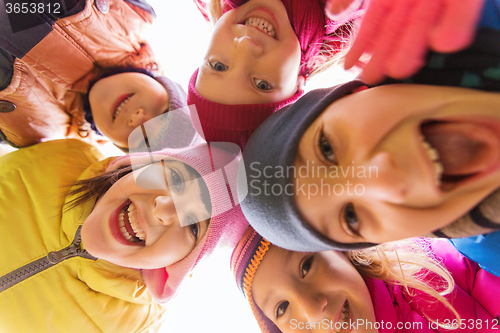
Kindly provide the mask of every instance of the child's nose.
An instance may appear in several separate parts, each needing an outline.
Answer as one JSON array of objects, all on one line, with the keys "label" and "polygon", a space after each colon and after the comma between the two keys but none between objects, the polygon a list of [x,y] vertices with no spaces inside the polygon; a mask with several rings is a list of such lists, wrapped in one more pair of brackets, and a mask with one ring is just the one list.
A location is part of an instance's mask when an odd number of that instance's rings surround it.
[{"label": "child's nose", "polygon": [[173,223],[178,221],[178,217],[174,202],[171,196],[157,196],[154,201],[153,216],[163,225],[167,226]]},{"label": "child's nose", "polygon": [[134,128],[139,126],[141,125],[148,120],[149,120],[146,113],[144,109],[140,108],[139,108],[130,114],[130,117],[128,123],[129,126]]},{"label": "child's nose", "polygon": [[405,179],[404,175],[399,172],[399,169],[390,153],[381,151],[372,156],[365,167],[369,171],[364,179],[362,179],[366,187],[366,193],[384,201],[396,204],[400,204],[407,201],[410,193],[409,185]]},{"label": "child's nose", "polygon": [[243,36],[241,37],[236,37],[234,40],[239,54],[243,56],[246,56],[251,55],[254,57],[260,57],[264,52],[264,51],[263,47],[255,42],[251,37],[247,36]]},{"label": "child's nose", "polygon": [[301,292],[297,294],[297,302],[299,303],[299,307],[303,312],[306,317],[308,322],[317,322],[321,320],[326,306],[328,302],[324,295],[317,295],[316,297],[311,293],[301,291]]}]

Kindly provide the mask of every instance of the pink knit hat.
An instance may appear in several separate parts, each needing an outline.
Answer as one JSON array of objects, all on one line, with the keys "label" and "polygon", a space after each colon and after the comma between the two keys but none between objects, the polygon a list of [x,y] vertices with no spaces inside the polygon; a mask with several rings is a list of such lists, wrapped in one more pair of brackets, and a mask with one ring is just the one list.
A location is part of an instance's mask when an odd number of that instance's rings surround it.
[{"label": "pink knit hat", "polygon": [[189,83],[188,90],[187,104],[190,106],[191,118],[197,132],[208,142],[229,142],[237,144],[243,149],[250,136],[257,127],[272,114],[283,107],[292,103],[302,96],[304,92],[301,90],[291,97],[283,101],[265,104],[245,104],[231,105],[216,103],[204,98],[196,92],[195,87],[199,69],[193,73]]},{"label": "pink knit hat", "polygon": [[249,225],[234,249],[231,258],[231,269],[234,275],[238,287],[246,298],[257,321],[260,328],[263,333],[282,333],[279,329],[262,311],[255,303],[253,296],[252,289],[254,276],[271,245],[267,240],[260,235]]},{"label": "pink knit hat", "polygon": [[[108,167],[107,171],[114,170],[122,166],[131,165],[135,170],[149,164],[163,160],[172,160],[182,162],[196,170],[201,176],[208,187],[212,209],[212,216],[208,230],[202,239],[188,256],[173,264],[164,268],[141,270],[144,280],[154,298],[159,302],[165,302],[171,299],[184,279],[201,260],[219,247],[226,246],[234,247],[240,238],[248,224],[240,208],[236,188],[236,181],[239,173],[244,172],[240,149],[236,145],[228,143],[201,144],[199,146],[180,149],[166,149],[150,153],[138,153],[127,155],[116,160]],[[157,179],[160,187],[163,179]]]}]

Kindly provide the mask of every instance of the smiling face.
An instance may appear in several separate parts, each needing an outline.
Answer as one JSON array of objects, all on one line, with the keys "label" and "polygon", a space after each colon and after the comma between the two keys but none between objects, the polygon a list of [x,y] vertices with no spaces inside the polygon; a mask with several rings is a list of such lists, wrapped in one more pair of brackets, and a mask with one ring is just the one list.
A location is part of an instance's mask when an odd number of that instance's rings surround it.
[{"label": "smiling face", "polygon": [[106,260],[117,265],[139,269],[152,269],[168,266],[186,257],[200,241],[206,233],[210,214],[204,201],[207,197],[200,186],[201,178],[181,162],[165,161],[146,166],[136,172],[156,173],[154,178],[159,182],[166,179],[169,185],[164,189],[148,189],[138,186],[132,172],[117,181],[97,202],[93,210],[84,223],[82,229],[82,241],[87,251],[98,258]]},{"label": "smiling face", "polygon": [[295,166],[315,167],[316,177],[297,177],[295,181],[306,188],[322,188],[322,194],[308,196],[299,192],[295,194],[295,202],[302,216],[314,228],[331,239],[343,243],[373,242],[378,243],[427,234],[449,224],[466,213],[500,185],[500,94],[483,92],[469,89],[406,84],[377,87],[349,95],[331,104],[312,124],[302,136],[295,159]]},{"label": "smiling face", "polygon": [[208,50],[198,74],[195,90],[203,97],[211,101],[223,104],[258,104],[279,102],[287,99],[294,95],[301,87],[304,81],[299,75],[301,52],[298,40],[291,26],[283,3],[278,0],[250,0],[243,5],[227,12],[218,20],[214,28]]},{"label": "smiling face", "polygon": [[[371,299],[368,289],[363,279],[343,253],[334,251],[311,253],[292,252],[275,246],[271,246],[260,264],[253,281],[252,292],[255,303],[261,310],[283,333],[294,332],[336,332],[336,328],[348,327],[349,322],[355,322],[363,318],[366,322],[376,322]],[[307,323],[313,324],[319,322],[314,330],[300,329],[307,327]]]},{"label": "smiling face", "polygon": [[96,82],[89,92],[89,100],[93,118],[96,126],[100,132],[111,140],[120,147],[124,148],[128,148],[128,137],[132,130],[149,120],[167,111],[169,104],[169,98],[167,90],[157,81],[146,74],[131,72],[114,75],[104,78]]}]

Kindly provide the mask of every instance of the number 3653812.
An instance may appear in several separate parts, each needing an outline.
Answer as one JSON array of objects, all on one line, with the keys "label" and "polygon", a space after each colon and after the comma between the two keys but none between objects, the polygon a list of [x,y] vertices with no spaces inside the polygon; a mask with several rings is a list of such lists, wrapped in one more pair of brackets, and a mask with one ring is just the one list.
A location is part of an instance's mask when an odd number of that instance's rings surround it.
[{"label": "number 3653812", "polygon": [[24,13],[24,14],[28,13],[35,14],[35,13],[42,14],[61,14],[61,4],[56,2],[54,3],[45,3],[47,4],[41,3],[12,3],[6,2],[5,5],[7,15],[12,13],[17,14]]}]

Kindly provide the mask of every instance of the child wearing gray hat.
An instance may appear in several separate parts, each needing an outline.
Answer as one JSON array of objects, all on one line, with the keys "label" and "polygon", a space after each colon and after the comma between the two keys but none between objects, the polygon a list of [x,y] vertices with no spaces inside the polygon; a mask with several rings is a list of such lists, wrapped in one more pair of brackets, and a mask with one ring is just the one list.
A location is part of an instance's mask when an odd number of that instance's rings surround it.
[{"label": "child wearing gray hat", "polygon": [[498,232],[492,232],[500,228],[500,213],[498,209],[498,188],[500,184],[500,70],[500,20],[499,15],[500,1],[486,1],[473,46],[453,54],[429,53],[425,67],[410,79],[403,81],[390,80],[369,89],[359,80],[331,88],[312,91],[292,105],[277,112],[258,128],[246,146],[244,157],[247,168],[248,196],[242,204],[243,210],[253,228],[273,244],[295,251],[347,250],[366,247],[379,243],[423,235],[455,238],[482,234],[471,240],[475,245],[467,250],[453,242],[465,254],[493,273],[499,275],[500,267],[491,260],[498,251]]}]

